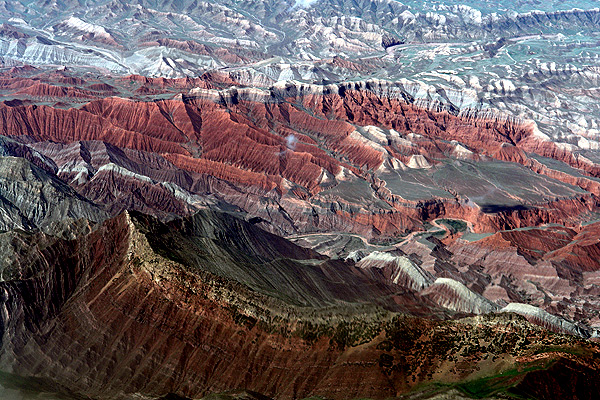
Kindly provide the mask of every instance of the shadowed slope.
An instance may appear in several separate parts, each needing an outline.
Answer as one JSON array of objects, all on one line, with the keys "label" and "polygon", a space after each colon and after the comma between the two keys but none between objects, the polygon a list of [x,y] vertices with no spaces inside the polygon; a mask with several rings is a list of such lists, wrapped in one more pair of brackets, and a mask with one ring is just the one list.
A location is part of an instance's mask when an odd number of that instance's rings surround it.
[{"label": "shadowed slope", "polygon": [[16,157],[0,157],[0,230],[7,230],[16,228],[29,229],[39,228],[48,232],[60,231],[61,224],[68,224],[70,220],[85,218],[96,221],[100,221],[107,218],[107,214],[96,205],[78,194],[70,187],[51,173],[33,164],[24,158]]},{"label": "shadowed slope", "polygon": [[443,322],[411,317],[391,317],[390,313],[372,303],[379,303],[390,309],[424,314],[435,312],[422,297],[384,283],[384,275],[367,276],[377,270],[361,270],[343,263],[336,264],[229,215],[208,211],[166,224],[140,214],[123,214],[92,228],[80,229],[76,239],[68,240],[37,233],[6,232],[0,235],[4,258],[0,259],[2,302],[0,368],[12,382],[35,382],[47,390],[65,390],[95,399],[157,398],[171,393],[191,398],[234,389],[246,389],[283,399],[294,399],[317,395],[338,399],[360,397],[385,398],[407,392],[412,386],[439,381],[447,385],[503,371],[516,363],[545,369],[546,361],[538,362],[534,355],[540,349],[551,360],[561,357],[548,352],[545,346],[583,352],[574,359],[581,369],[595,374],[599,367],[589,358],[598,351],[592,344],[573,337],[553,335],[512,314]]},{"label": "shadowed slope", "polygon": [[[252,289],[296,305],[316,307],[346,303],[380,303],[388,308],[399,310],[407,306],[406,311],[427,313],[432,304],[410,291],[386,285],[376,269],[365,270],[341,261],[331,261],[315,252],[298,246],[284,239],[228,214],[203,210],[193,216],[163,224],[153,218],[137,213],[132,213],[133,222],[144,234],[155,252],[192,268],[197,268],[228,279],[246,284]],[[396,295],[403,295],[402,300],[391,298]]]}]

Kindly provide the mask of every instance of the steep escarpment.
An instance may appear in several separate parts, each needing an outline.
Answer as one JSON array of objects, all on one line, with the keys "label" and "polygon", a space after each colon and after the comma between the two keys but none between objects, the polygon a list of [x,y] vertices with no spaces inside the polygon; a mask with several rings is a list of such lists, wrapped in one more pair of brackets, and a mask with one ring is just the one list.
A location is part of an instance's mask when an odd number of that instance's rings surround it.
[{"label": "steep escarpment", "polygon": [[[143,85],[165,95],[135,99],[103,98],[73,108],[35,104],[36,99],[5,101],[1,107],[5,117],[0,127],[8,136],[1,138],[3,155],[19,157],[39,173],[21,175],[24,181],[35,181],[41,173],[67,193],[48,209],[34,210],[40,217],[27,225],[18,210],[38,201],[35,190],[22,191],[27,205],[7,205],[6,229],[44,227],[46,214],[50,220],[84,217],[96,221],[129,210],[152,214],[162,222],[141,218],[150,247],[164,258],[247,285],[252,291],[297,307],[340,307],[349,303],[368,304],[425,317],[492,313],[514,303],[532,306],[510,309],[551,330],[595,337],[598,327],[597,252],[594,221],[598,211],[597,184],[592,160],[581,168],[583,157],[550,141],[525,120],[494,112],[456,110],[446,103],[414,97],[408,85],[375,80],[329,85],[307,85],[294,81],[267,88],[232,87],[222,73],[191,80],[148,79],[137,76],[109,81],[113,90],[131,93]],[[278,246],[288,250],[288,243],[275,236],[265,236],[263,229],[279,235],[290,235],[327,254],[354,261],[323,260],[317,255],[280,256]],[[208,229],[204,219],[213,219],[207,209],[230,211],[247,222],[228,222]],[[65,71],[52,77],[78,86],[110,90],[103,83],[70,79]],[[80,201],[98,204],[98,217],[77,208]],[[558,150],[548,157],[527,152],[537,147]],[[258,245],[254,237],[278,244],[268,250]],[[203,217],[165,222],[181,216],[191,216],[199,212]],[[33,75],[28,85],[51,77]],[[65,224],[50,223],[56,233]],[[242,235],[225,240],[234,230]],[[267,252],[254,254],[256,247]],[[84,229],[78,222],[72,229]]]},{"label": "steep escarpment", "polygon": [[497,0],[476,3],[319,0],[48,1],[0,0],[0,397],[112,400],[228,400],[388,398],[596,398],[600,373],[600,222],[600,68],[599,11],[588,1],[544,2]]},{"label": "steep escarpment", "polygon": [[[451,388],[459,388],[462,381],[484,377],[521,365],[528,370],[544,371],[549,362],[563,357],[549,348],[583,352],[571,360],[589,375],[599,369],[592,357],[599,350],[591,343],[566,336],[552,335],[511,314],[442,322],[406,316],[391,318],[389,313],[364,301],[375,296],[387,297],[383,281],[353,292],[348,288],[367,278],[364,273],[342,265],[335,265],[311,252],[258,231],[245,222],[213,213],[206,213],[167,226],[143,215],[121,215],[98,226],[82,230],[76,239],[68,240],[45,235],[10,232],[0,234],[0,241],[11,261],[2,261],[2,345],[0,349],[0,368],[25,382],[34,378],[42,387],[65,388],[71,393],[98,399],[120,399],[135,396],[160,397],[170,393],[193,398],[210,393],[242,388],[281,398],[303,398],[314,394],[336,399],[351,397],[383,398],[402,394],[416,385],[441,382]],[[277,285],[273,294],[250,280],[248,285],[230,278],[242,279],[251,270],[266,272],[268,284]],[[296,291],[289,292],[284,281],[274,279],[271,270],[286,262],[285,274],[294,274]],[[296,307],[294,297],[301,287],[311,306]],[[192,236],[196,246],[170,241],[170,236],[181,240],[180,231]],[[394,310],[409,295],[398,293],[386,307]],[[523,371],[518,380],[496,390],[505,390],[526,379]],[[339,274],[354,274],[353,280],[339,281]],[[302,273],[299,264],[316,266]],[[194,251],[184,260],[184,247]],[[267,235],[272,242],[255,239]],[[338,306],[322,308],[325,303]]]},{"label": "steep escarpment", "polygon": [[[83,218],[95,221],[100,221],[107,218],[107,214],[98,206],[80,195],[53,174],[33,164],[25,158],[8,156],[0,158],[0,201],[2,205],[0,223],[0,230],[8,230],[18,228],[30,230],[39,228],[47,232],[60,231],[61,224],[68,224],[70,220]],[[45,161],[40,157],[37,162]]]},{"label": "steep escarpment", "polygon": [[378,268],[383,269],[386,279],[397,285],[415,290],[421,290],[431,285],[433,281],[432,276],[407,258],[403,256],[398,256],[382,252],[374,251],[359,261],[356,265],[362,268]]},{"label": "steep escarpment", "polygon": [[[242,220],[229,215],[210,211],[201,211],[191,217],[174,221],[165,225],[134,213],[134,220],[139,222],[139,228],[144,232],[150,246],[157,252],[182,264],[201,269],[233,281],[242,282],[254,290],[299,306],[321,307],[342,302],[351,303],[372,301],[388,308],[396,309],[402,306],[402,298],[393,287],[384,284],[370,271],[365,271],[341,262],[333,262],[313,251],[305,249]],[[421,307],[423,314],[434,309],[433,304],[410,293],[406,298],[407,308]],[[393,295],[399,295],[397,299],[386,303]]]},{"label": "steep escarpment", "polygon": [[[0,132],[14,137],[60,166],[59,175],[81,194],[101,204],[113,214],[129,208],[164,217],[190,214],[207,204],[225,204],[262,221],[262,227],[281,234],[334,231],[349,231],[369,238],[390,237],[415,229],[424,229],[423,222],[442,217],[459,218],[470,222],[477,233],[559,222],[575,226],[597,209],[596,165],[540,135],[533,122],[490,111],[457,109],[436,100],[418,97],[407,83],[376,80],[315,86],[294,81],[275,84],[269,88],[233,87],[231,75],[212,73],[196,79],[172,80],[135,76],[111,81],[111,89],[130,94],[129,85],[148,85],[171,96],[132,100],[117,96],[95,100],[76,108],[51,107],[18,101],[4,102],[0,110]],[[46,73],[25,79],[24,86],[51,79]],[[108,84],[83,82],[73,84],[101,89]]]},{"label": "steep escarpment", "polygon": [[[598,270],[597,257],[597,224],[573,228],[566,228],[557,224],[551,224],[538,228],[520,228],[485,236],[467,233],[461,238],[453,237],[449,231],[433,231],[436,236],[441,237],[440,233],[446,233],[442,241],[432,236],[426,238],[414,236],[394,246],[392,251],[404,253],[414,263],[437,279],[437,284],[429,286],[421,293],[440,305],[456,310],[468,310],[472,312],[487,312],[508,307],[509,312],[517,312],[549,329],[592,337],[596,336],[600,325],[596,311]],[[435,224],[451,224],[437,220]]]}]

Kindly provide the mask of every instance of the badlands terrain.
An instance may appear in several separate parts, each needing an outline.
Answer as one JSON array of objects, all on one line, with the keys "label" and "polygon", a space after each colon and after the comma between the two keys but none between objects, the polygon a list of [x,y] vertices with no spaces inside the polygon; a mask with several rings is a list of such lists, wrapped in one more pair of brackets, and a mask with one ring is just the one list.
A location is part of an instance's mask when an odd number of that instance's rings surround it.
[{"label": "badlands terrain", "polygon": [[481,1],[476,3],[391,1],[46,1],[0,0],[0,397],[11,399],[343,399],[596,398],[600,388],[600,91],[600,12],[593,1]]}]

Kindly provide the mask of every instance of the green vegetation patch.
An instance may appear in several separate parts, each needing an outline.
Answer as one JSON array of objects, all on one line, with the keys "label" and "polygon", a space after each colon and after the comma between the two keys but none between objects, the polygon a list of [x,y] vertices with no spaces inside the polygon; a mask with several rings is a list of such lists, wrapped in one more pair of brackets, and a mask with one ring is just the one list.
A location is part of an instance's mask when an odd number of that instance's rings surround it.
[{"label": "green vegetation patch", "polygon": [[522,368],[518,368],[506,370],[499,374],[486,377],[466,382],[456,385],[456,388],[465,394],[473,398],[480,399],[487,398],[498,393],[502,393],[510,398],[521,399],[526,399],[531,398],[511,389],[520,382],[525,375],[529,372],[548,368],[549,365],[543,364],[537,364]]},{"label": "green vegetation patch", "polygon": [[435,230],[437,231],[426,232],[422,232],[415,235],[415,237],[424,237],[422,238],[434,237],[443,238],[446,234],[447,232],[444,230]]},{"label": "green vegetation patch", "polygon": [[467,224],[465,221],[456,219],[441,219],[437,221],[447,227],[452,233],[465,232],[467,229]]},{"label": "green vegetation patch", "polygon": [[576,355],[580,356],[589,355],[590,352],[582,348],[567,347],[559,346],[545,346],[537,350],[536,350],[534,354],[557,353],[563,353]]}]

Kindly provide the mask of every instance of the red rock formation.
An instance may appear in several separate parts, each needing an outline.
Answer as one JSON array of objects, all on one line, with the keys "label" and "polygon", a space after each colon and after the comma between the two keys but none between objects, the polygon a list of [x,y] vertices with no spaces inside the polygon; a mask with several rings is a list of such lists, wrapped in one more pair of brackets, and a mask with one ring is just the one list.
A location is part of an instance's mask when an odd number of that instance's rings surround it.
[{"label": "red rock formation", "polygon": [[52,108],[47,106],[40,106],[10,107],[5,104],[0,107],[0,132],[6,135],[27,135],[38,140],[53,140],[63,142],[67,142],[79,140],[103,140],[121,147],[131,148],[160,153],[173,153],[188,154],[183,148],[175,143],[149,137],[137,132],[128,131],[113,125],[108,121],[92,114],[78,109],[65,110]]},{"label": "red rock formation", "polygon": [[588,272],[600,270],[600,223],[596,223],[583,227],[572,239],[568,244],[548,253],[545,258],[554,262],[557,264],[566,265],[578,272]]},{"label": "red rock formation", "polygon": [[196,87],[209,88],[214,87],[214,85],[224,84],[230,86],[234,85],[238,83],[231,79],[228,75],[213,72],[205,74],[199,78],[182,78],[170,79],[159,77],[147,77],[139,75],[131,75],[120,78],[121,82],[137,82],[145,85],[152,86],[163,89],[167,88],[188,89]]},{"label": "red rock formation", "polygon": [[117,89],[114,87],[108,84],[104,83],[95,83],[88,86],[89,89],[95,91],[104,92],[108,92],[112,94],[117,94]]},{"label": "red rock formation", "polygon": [[162,46],[179,49],[194,54],[212,56],[219,60],[220,60],[229,65],[237,64],[248,61],[248,59],[244,58],[227,48],[209,46],[190,40],[184,40],[186,41],[166,38],[162,38],[152,42],[145,42],[140,44],[140,46]]},{"label": "red rock formation", "polygon": [[26,95],[35,98],[68,98],[89,99],[98,98],[98,93],[92,91],[70,87],[56,86],[44,83],[35,83],[14,93],[17,95]]},{"label": "red rock formation", "polygon": [[169,154],[164,156],[175,165],[185,170],[210,175],[223,180],[231,182],[239,183],[243,185],[256,186],[260,187],[267,191],[272,190],[280,186],[281,182],[281,177],[274,175],[265,175],[249,171],[244,171],[238,168],[221,163],[205,159],[198,159],[182,155],[174,154]]},{"label": "red rock formation", "polygon": [[[379,174],[380,168],[391,170],[391,159],[408,165],[412,156],[422,156],[425,163],[441,165],[450,158],[477,160],[487,156],[524,165],[534,171],[598,194],[600,184],[584,175],[553,170],[528,157],[524,150],[539,142],[532,127],[519,121],[492,115],[454,114],[434,107],[424,108],[395,97],[377,93],[386,91],[373,83],[346,84],[329,87],[277,86],[268,91],[253,89],[217,90],[213,88],[234,83],[226,74],[213,73],[196,79],[169,79],[131,76],[111,81],[117,90],[135,83],[135,88],[156,91],[178,91],[192,87],[204,88],[169,100],[137,101],[113,97],[93,101],[80,108],[62,109],[6,103],[0,107],[0,133],[61,142],[101,140],[119,147],[161,154],[180,168],[205,176],[210,175],[237,186],[222,199],[249,211],[249,201],[238,194],[241,190],[274,203],[288,202],[283,214],[294,215],[296,226],[309,230],[346,229],[369,236],[394,235],[409,229],[419,229],[421,222],[441,217],[459,218],[471,222],[476,233],[558,222],[574,226],[598,205],[594,197],[585,194],[547,199],[537,204],[524,204],[522,208],[500,207],[498,212],[486,214],[464,197],[449,182],[442,187],[451,197],[410,201],[391,191]],[[41,75],[35,78],[1,80],[6,88],[18,88],[23,94],[68,95],[62,87],[51,93],[49,86],[36,80],[49,78]],[[329,193],[345,180],[354,184],[364,182],[372,193],[358,203]],[[372,125],[396,129],[400,134],[379,143],[356,131],[357,126]],[[93,87],[112,90],[107,83],[86,83],[87,89],[70,89],[75,97]],[[287,226],[264,209],[259,216],[282,226]],[[67,79],[66,72],[56,72],[56,79]],[[327,214],[317,220],[313,216],[314,212]],[[562,152],[553,155],[565,157],[569,154]],[[324,197],[314,197],[325,191]]]},{"label": "red rock formation", "polygon": [[187,117],[184,104],[176,101],[166,101],[142,103],[120,98],[109,98],[91,102],[82,107],[82,111],[99,116],[102,121],[106,121],[127,131],[136,132],[146,137],[157,138],[164,142],[183,143],[195,134],[189,117],[182,121],[185,125],[179,123],[182,112]]},{"label": "red rock formation", "polygon": [[[478,241],[472,247],[485,248],[488,254],[495,252],[505,252],[510,253],[514,252],[530,262],[539,261],[547,257],[545,255],[570,245],[576,236],[576,231],[572,229],[559,226],[541,229],[512,230],[499,232]],[[461,253],[463,244],[455,244],[454,249]],[[474,259],[462,259],[471,264],[476,263]]]},{"label": "red rock formation", "polygon": [[[39,249],[35,273],[16,264],[11,268],[22,274],[18,280],[7,278],[0,285],[5,312],[2,316],[3,337],[0,365],[18,376],[44,378],[63,385],[73,392],[96,398],[111,398],[133,395],[160,396],[170,392],[194,398],[235,388],[244,388],[284,399],[295,399],[315,395],[336,399],[352,397],[385,398],[398,395],[433,380],[448,383],[485,376],[488,367],[496,375],[506,361],[495,362],[497,356],[520,365],[518,360],[538,356],[560,358],[556,353],[547,353],[544,346],[554,346],[583,356],[573,356],[573,361],[586,373],[597,371],[599,366],[593,361],[598,349],[589,344],[557,335],[551,336],[512,316],[499,316],[442,323],[407,317],[398,318],[371,334],[353,330],[360,321],[339,325],[324,335],[311,331],[319,327],[294,322],[298,329],[295,334],[282,334],[293,328],[285,317],[286,312],[294,313],[293,308],[287,308],[282,317],[263,320],[259,317],[266,307],[279,316],[278,303],[243,286],[160,256],[154,249],[164,249],[169,243],[151,243],[161,235],[168,237],[168,227],[154,227],[141,216],[132,219],[123,214],[72,242],[36,234],[27,237],[28,244]],[[204,243],[215,243],[203,249],[216,249],[227,235],[210,238],[213,221],[204,228]],[[331,281],[326,291],[348,283]],[[399,293],[396,298],[405,302],[411,298],[407,293]],[[472,344],[485,339],[486,350]],[[305,252],[292,255],[296,258],[310,256]],[[20,253],[14,260],[23,261],[24,253]],[[299,280],[295,285],[310,284]]]},{"label": "red rock formation", "polygon": [[5,78],[0,78],[0,89],[4,90],[17,89],[27,88],[34,85],[38,84],[39,80],[28,78],[10,77]]},{"label": "red rock formation", "polygon": [[364,60],[360,63],[356,63],[337,55],[330,59],[324,60],[318,63],[318,65],[325,64],[329,65],[330,67],[337,68],[364,74],[368,72],[376,67],[376,62]]},{"label": "red rock formation", "polygon": [[0,36],[2,36],[13,39],[20,39],[27,38],[30,36],[22,32],[13,26],[9,24],[3,23],[0,27]]}]

